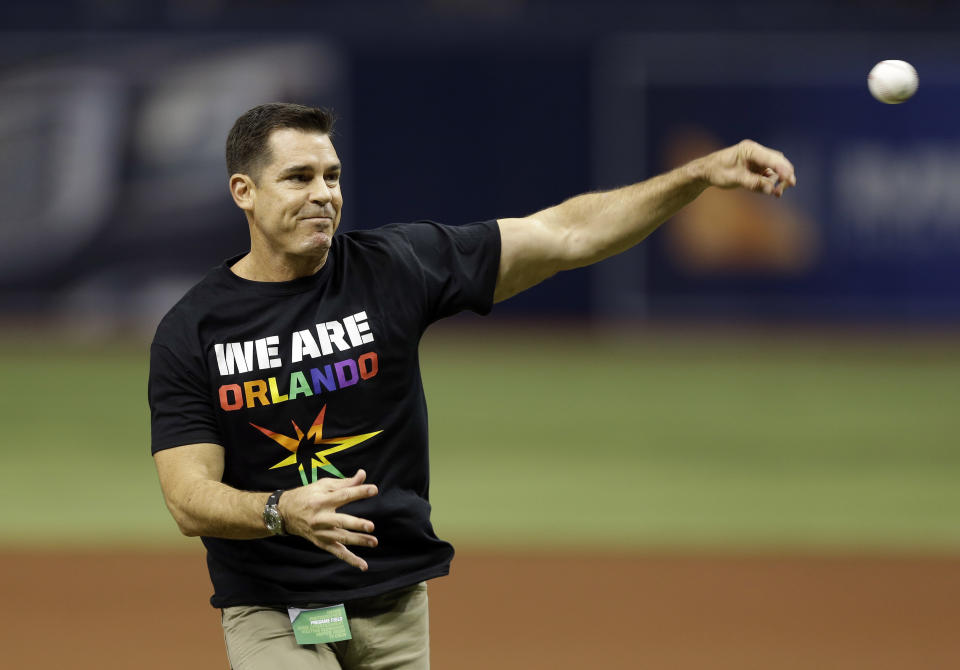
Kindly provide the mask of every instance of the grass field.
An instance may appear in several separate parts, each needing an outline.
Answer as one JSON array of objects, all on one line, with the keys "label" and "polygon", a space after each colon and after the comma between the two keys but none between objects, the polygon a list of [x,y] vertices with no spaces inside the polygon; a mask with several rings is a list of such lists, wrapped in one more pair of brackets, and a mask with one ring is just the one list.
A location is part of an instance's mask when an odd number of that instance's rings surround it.
[{"label": "grass field", "polygon": [[[620,548],[728,548],[734,550],[852,549],[954,551],[960,548],[960,414],[960,347],[953,338],[918,335],[649,332],[642,334],[593,334],[556,328],[468,329],[461,326],[433,330],[424,340],[422,362],[430,409],[434,520],[440,534],[458,543]],[[0,340],[0,367],[4,372],[2,450],[0,460],[0,544],[183,544],[164,507],[149,453],[145,343],[76,345],[49,338]]]}]

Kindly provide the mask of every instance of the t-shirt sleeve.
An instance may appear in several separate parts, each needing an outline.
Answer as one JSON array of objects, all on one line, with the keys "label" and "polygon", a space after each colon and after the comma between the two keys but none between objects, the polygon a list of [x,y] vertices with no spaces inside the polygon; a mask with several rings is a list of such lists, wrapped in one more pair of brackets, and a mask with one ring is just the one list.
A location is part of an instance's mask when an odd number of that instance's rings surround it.
[{"label": "t-shirt sleeve", "polygon": [[428,323],[464,310],[471,310],[480,314],[488,314],[492,308],[500,257],[500,237],[498,223],[494,220],[453,226],[430,222],[420,222],[403,225],[403,231],[411,246],[420,270],[426,302]]},{"label": "t-shirt sleeve", "polygon": [[165,346],[154,342],[151,347],[148,395],[151,412],[151,453],[178,446],[199,443],[211,443],[220,444],[221,440],[202,369],[197,369],[197,363],[191,364]]}]

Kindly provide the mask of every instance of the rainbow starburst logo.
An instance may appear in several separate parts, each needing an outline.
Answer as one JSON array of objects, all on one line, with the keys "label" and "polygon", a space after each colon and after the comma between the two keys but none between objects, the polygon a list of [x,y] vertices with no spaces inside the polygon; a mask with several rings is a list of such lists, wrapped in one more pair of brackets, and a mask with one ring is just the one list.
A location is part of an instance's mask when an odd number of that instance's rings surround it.
[{"label": "rainbow starburst logo", "polygon": [[[346,477],[327,459],[329,455],[343,451],[363,442],[381,433],[383,430],[357,435],[329,438],[323,438],[323,428],[326,406],[323,406],[305,435],[295,421],[291,420],[296,436],[292,437],[253,424],[249,424],[290,452],[290,456],[270,467],[273,469],[296,465],[304,485],[317,481],[318,468],[341,479]],[[312,449],[313,445],[320,446],[331,446],[318,450]],[[309,467],[311,475],[309,481],[306,472]]]}]

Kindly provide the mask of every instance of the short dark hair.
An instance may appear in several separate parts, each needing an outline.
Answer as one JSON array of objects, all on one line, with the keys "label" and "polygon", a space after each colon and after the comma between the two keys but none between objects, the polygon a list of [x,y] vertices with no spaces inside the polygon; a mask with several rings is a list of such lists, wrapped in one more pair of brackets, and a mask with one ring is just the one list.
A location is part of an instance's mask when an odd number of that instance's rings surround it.
[{"label": "short dark hair", "polygon": [[252,108],[238,118],[229,133],[226,144],[226,164],[229,175],[240,173],[250,175],[255,181],[263,166],[271,160],[268,139],[272,131],[282,128],[291,128],[331,135],[336,118],[330,109],[312,107],[291,103],[267,103]]}]

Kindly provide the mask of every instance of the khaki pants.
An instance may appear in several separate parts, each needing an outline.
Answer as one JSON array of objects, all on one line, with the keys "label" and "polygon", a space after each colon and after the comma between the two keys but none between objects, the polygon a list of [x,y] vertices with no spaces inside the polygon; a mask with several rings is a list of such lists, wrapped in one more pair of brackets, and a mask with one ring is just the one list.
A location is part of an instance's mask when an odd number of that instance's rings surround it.
[{"label": "khaki pants", "polygon": [[222,610],[222,621],[228,658],[233,670],[387,670],[429,670],[429,636],[427,587],[425,582],[384,595],[353,601],[345,605],[353,639],[340,642],[316,645],[300,645],[296,642],[287,610],[254,606],[229,607]]}]

